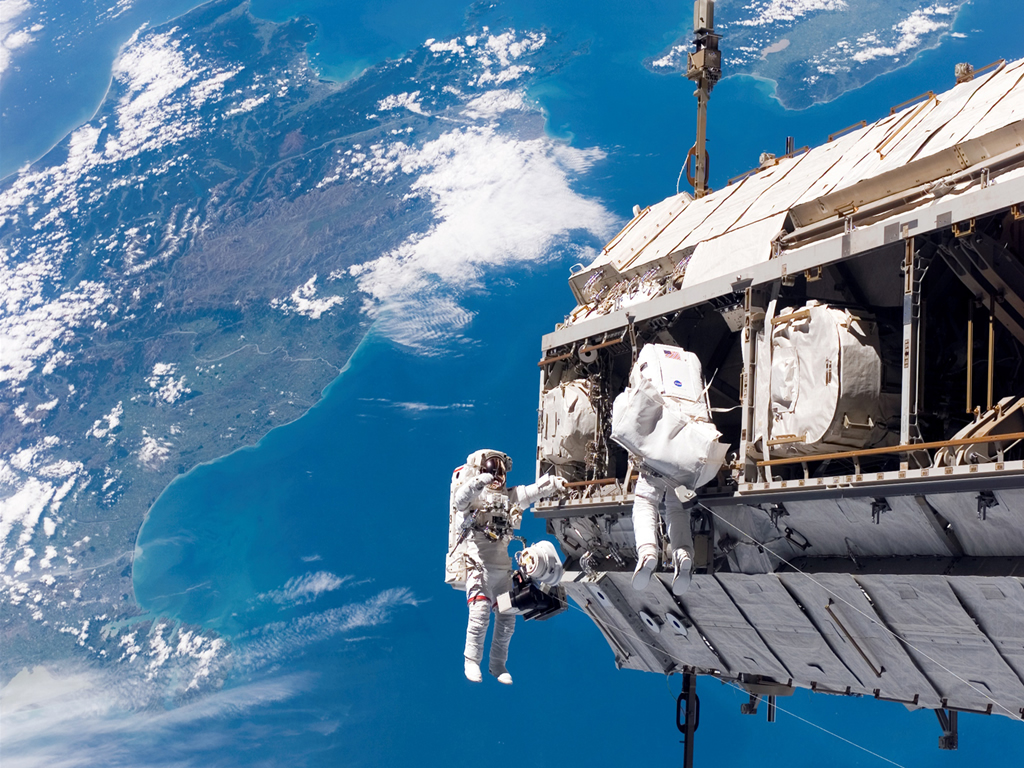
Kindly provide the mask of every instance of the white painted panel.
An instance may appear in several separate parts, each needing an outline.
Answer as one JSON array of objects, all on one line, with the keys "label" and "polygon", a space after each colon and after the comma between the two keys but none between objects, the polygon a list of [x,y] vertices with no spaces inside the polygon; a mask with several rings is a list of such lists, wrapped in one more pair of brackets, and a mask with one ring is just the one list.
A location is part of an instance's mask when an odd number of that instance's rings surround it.
[{"label": "white painted panel", "polygon": [[837,556],[874,557],[909,555],[949,556],[953,554],[946,541],[940,534],[936,521],[929,519],[930,513],[919,504],[914,497],[891,497],[887,499],[892,510],[881,513],[878,524],[872,521],[872,498],[787,502],[785,506],[789,514],[784,523],[805,537],[811,546],[803,553],[808,556]]},{"label": "white painted panel", "polygon": [[818,150],[808,152],[794,159],[787,159],[780,161],[780,167],[788,164],[795,165],[784,178],[756,198],[740,216],[737,223],[757,221],[782,211],[786,211],[805,197],[813,186],[830,167],[839,159],[840,155],[829,151],[833,144],[828,144]]},{"label": "white painted panel", "polygon": [[985,135],[1006,125],[1024,119],[1024,92],[1022,92],[1021,85],[1024,81],[1023,73],[1014,90],[992,107],[988,114],[976,125],[971,129],[966,138],[970,139]]},{"label": "white painted panel", "polygon": [[1024,586],[1018,578],[965,576],[961,577],[946,577],[961,602],[999,652],[1002,657],[1017,675],[1019,679],[1024,680]]},{"label": "white painted panel", "polygon": [[889,626],[902,638],[910,655],[951,707],[985,711],[990,705],[1002,715],[1018,716],[1024,704],[1024,686],[962,607],[943,576],[914,576],[872,575],[855,577],[870,596],[878,612]]},{"label": "white painted panel", "polygon": [[630,609],[624,602],[620,590],[608,574],[604,574],[598,583],[567,582],[563,583],[567,593],[591,615],[620,660],[622,667],[642,671],[651,671],[664,674],[668,660],[653,644],[641,628],[633,625],[627,615]]},{"label": "white painted panel", "polygon": [[757,223],[734,230],[718,237],[700,242],[692,255],[683,278],[683,289],[723,275],[737,274],[750,266],[768,261],[771,256],[771,241],[782,229],[787,214],[783,212]]},{"label": "white painted panel", "polygon": [[700,631],[708,640],[733,674],[743,673],[764,675],[785,684],[792,676],[785,667],[765,645],[718,582],[714,576],[694,575],[690,588],[679,600]]},{"label": "white painted panel", "polygon": [[626,269],[654,242],[669,223],[681,215],[690,203],[684,196],[676,196],[663,201],[642,212],[633,225],[609,246],[614,251],[613,266],[620,271]]},{"label": "white painted panel", "polygon": [[628,268],[634,268],[666,256],[679,248],[681,242],[697,227],[707,220],[716,220],[716,212],[725,205],[735,189],[730,187],[709,196],[690,202],[678,216],[669,216],[670,208],[664,207],[657,216],[651,217],[644,228],[637,228],[615,242],[606,255],[598,258],[592,266],[604,263],[629,264]]},{"label": "white painted panel", "polygon": [[844,691],[847,687],[862,688],[862,683],[830,649],[825,640],[804,614],[776,575],[718,574],[716,577],[771,650],[794,676],[794,684],[803,687],[819,686],[834,691]]},{"label": "white painted panel", "polygon": [[[1020,75],[1020,61],[1015,63],[994,74],[984,76],[981,84],[970,98],[961,114],[937,133],[929,143],[929,152],[936,152],[964,141],[973,128],[984,120],[994,105],[1002,99],[1013,86]],[[989,132],[999,125],[984,131]]]},{"label": "white painted panel", "polygon": [[900,141],[895,147],[887,148],[887,160],[893,163],[894,168],[920,157],[924,157],[940,150],[934,140],[934,135],[953,120],[957,120],[974,93],[984,82],[979,79],[956,87],[951,90],[939,95],[938,102],[934,108],[927,111],[913,135],[913,141]]},{"label": "white painted panel", "polygon": [[803,554],[801,548],[785,537],[786,518],[782,518],[777,525],[773,525],[769,515],[759,508],[740,504],[731,506],[717,506],[713,508],[716,539],[727,537],[738,542],[730,554],[730,571],[744,573],[772,573],[781,564]]},{"label": "white painted panel", "polygon": [[844,180],[844,185],[875,176],[898,167],[904,163],[892,155],[900,148],[907,154],[913,154],[921,148],[933,131],[924,125],[925,120],[941,107],[936,99],[928,99],[918,103],[909,105],[893,116],[898,118],[888,129],[875,146],[856,167],[857,178]]},{"label": "white painted panel", "polygon": [[[1024,60],[1008,64],[1003,70],[949,90],[917,113],[917,104],[803,154],[683,206],[681,197],[675,195],[655,205],[610,242],[590,267],[612,264],[618,269],[638,268],[684,249],[774,216],[798,204],[807,202],[922,157],[932,155],[970,137],[979,137],[1024,117]],[[737,265],[759,263],[762,245],[750,259],[733,259],[727,272]],[[875,150],[887,137],[896,133],[896,138],[883,149],[884,157]]]},{"label": "white painted panel", "polygon": [[737,184],[737,191],[732,195],[728,208],[721,211],[720,220],[711,229],[697,233],[702,237],[712,237],[725,231],[756,222],[761,217],[750,214],[750,209],[757,201],[766,197],[778,197],[791,202],[799,197],[799,191],[806,187],[806,182],[793,186],[793,182],[802,176],[800,168],[805,156],[789,158],[747,177]]},{"label": "white painted panel", "polygon": [[840,164],[847,164],[855,161],[854,157],[860,156],[855,148],[871,127],[865,127],[819,147],[815,147],[808,152],[809,156],[805,162],[804,171],[812,178],[811,182],[801,194],[798,203],[807,202],[825,194],[833,189],[836,178],[832,175]]},{"label": "white painted panel", "polygon": [[866,177],[859,169],[860,164],[874,152],[876,147],[884,138],[898,119],[898,116],[888,116],[869,126],[858,134],[858,142],[843,153],[842,157],[822,178],[819,185],[822,190],[818,195],[827,194],[838,189],[847,187]]},{"label": "white painted panel", "polygon": [[669,252],[683,248],[689,245],[694,245],[702,239],[711,235],[706,233],[717,233],[726,230],[733,219],[733,207],[732,198],[741,189],[742,183],[725,187],[702,199],[706,206],[684,222],[677,222],[671,229],[671,238],[666,231],[666,240],[676,240]]},{"label": "white painted panel", "polygon": [[853,577],[847,574],[816,574],[812,576],[796,573],[784,573],[778,577],[806,610],[811,620],[827,640],[831,648],[862,681],[862,693],[907,702],[917,701],[918,706],[933,708],[939,707],[939,695],[907,654],[901,644],[889,633]]},{"label": "white painted panel", "polygon": [[978,493],[929,495],[927,501],[948,521],[965,554],[972,556],[1024,556],[1024,491],[994,491],[995,498],[1000,504],[986,509],[984,521],[978,517]]},{"label": "white painted panel", "polygon": [[[678,635],[667,622],[658,637],[658,642],[673,658],[680,665],[693,666],[705,669],[725,669],[723,662],[709,649],[695,626],[689,627],[685,636]],[[666,613],[671,613],[688,621],[692,621],[683,608],[676,601],[665,581],[669,577],[665,574],[656,574],[648,588],[642,592],[633,592],[638,604],[655,617],[663,619]]]}]

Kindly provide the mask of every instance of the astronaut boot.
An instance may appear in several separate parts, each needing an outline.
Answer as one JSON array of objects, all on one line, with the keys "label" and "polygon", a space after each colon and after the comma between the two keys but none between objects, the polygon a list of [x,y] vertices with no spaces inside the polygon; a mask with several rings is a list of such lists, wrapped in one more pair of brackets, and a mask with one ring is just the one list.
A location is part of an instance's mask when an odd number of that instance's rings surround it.
[{"label": "astronaut boot", "polygon": [[497,665],[493,661],[489,665],[489,672],[496,678],[499,683],[506,685],[511,685],[513,681],[511,676],[504,664]]},{"label": "astronaut boot", "polygon": [[478,683],[482,681],[482,674],[480,669],[479,662],[466,658],[465,659],[464,669],[466,678],[471,682]]},{"label": "astronaut boot", "polygon": [[631,581],[633,589],[637,591],[643,591],[648,587],[653,573],[657,566],[657,559],[656,551],[649,550],[645,547],[641,547],[638,553],[638,562]]},{"label": "astronaut boot", "polygon": [[672,593],[677,596],[684,594],[689,588],[691,582],[692,558],[688,552],[684,549],[678,549],[673,552],[673,559],[674,573],[672,583]]}]

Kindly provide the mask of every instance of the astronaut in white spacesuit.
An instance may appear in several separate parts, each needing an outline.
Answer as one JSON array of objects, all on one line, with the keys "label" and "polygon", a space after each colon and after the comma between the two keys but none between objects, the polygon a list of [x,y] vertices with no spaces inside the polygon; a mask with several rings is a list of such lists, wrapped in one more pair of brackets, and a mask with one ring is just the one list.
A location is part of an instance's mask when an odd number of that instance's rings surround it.
[{"label": "astronaut in white spacesuit", "polygon": [[[471,682],[480,682],[482,678],[480,667],[486,634],[497,597],[512,588],[512,567],[507,548],[520,524],[524,509],[539,500],[565,491],[564,478],[548,475],[531,485],[506,489],[506,475],[512,463],[506,454],[492,450],[479,450],[469,456],[465,465],[456,470],[452,481],[449,564],[455,558],[465,567],[465,585],[469,614],[465,650],[465,675]],[[515,626],[515,615],[499,614],[495,617],[495,626],[490,648],[489,671],[501,684],[512,684],[512,679],[506,667],[509,645]]]},{"label": "astronaut in white spacesuit", "polygon": [[[669,483],[641,471],[635,490],[632,518],[638,561],[632,580],[632,587],[639,591],[646,589],[658,563],[657,529],[659,513],[664,517],[668,534],[673,567],[672,592],[677,596],[685,593],[690,584],[694,553],[689,508],[679,497],[680,493]],[[685,497],[692,497],[693,493],[682,487],[677,490]]]}]

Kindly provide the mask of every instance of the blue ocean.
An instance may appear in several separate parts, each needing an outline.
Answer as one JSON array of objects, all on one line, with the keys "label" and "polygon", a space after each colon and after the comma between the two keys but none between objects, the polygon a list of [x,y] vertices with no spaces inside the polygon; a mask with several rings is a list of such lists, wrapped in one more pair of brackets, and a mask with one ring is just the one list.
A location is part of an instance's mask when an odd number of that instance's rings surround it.
[{"label": "blue ocean", "polygon": [[[231,643],[234,667],[224,685],[260,700],[256,706],[222,708],[186,728],[162,727],[132,742],[140,764],[309,766],[632,765],[683,763],[674,715],[680,680],[615,670],[612,652],[587,618],[573,609],[547,623],[518,623],[510,655],[514,686],[469,685],[461,675],[466,603],[442,579],[450,475],[469,453],[481,447],[498,448],[514,457],[509,483],[533,481],[540,341],[575,305],[566,280],[577,255],[569,250],[532,269],[507,270],[465,303],[474,316],[465,337],[440,354],[417,354],[371,328],[344,370],[303,417],[268,433],[258,444],[194,469],[173,482],[152,505],[139,532],[133,574],[135,597],[147,620],[161,618],[206,631]],[[543,29],[567,59],[554,75],[531,85],[530,96],[544,110],[547,134],[578,147],[600,147],[607,155],[578,189],[627,219],[634,203],[646,206],[672,194],[695,128],[692,86],[682,78],[653,74],[642,63],[666,48],[690,25],[689,3],[517,2],[486,8],[449,0],[427,4],[404,0],[390,3],[252,0],[251,13],[274,21],[306,14],[318,27],[310,58],[323,79],[346,80],[431,38],[454,38],[481,13],[521,30]],[[830,766],[1018,765],[1019,723],[977,716],[961,719],[960,753],[938,752],[936,718],[898,705],[801,693],[781,702],[778,723],[738,715],[744,693],[701,679],[702,725],[696,740],[697,765]],[[1022,55],[1019,28],[992,17],[993,2],[978,0],[962,12],[957,28],[985,31],[920,54],[914,63],[829,103],[799,111],[785,110],[773,97],[773,83],[742,76],[723,80],[712,95],[709,127],[712,188],[756,165],[760,151],[783,153],[788,135],[800,146],[822,144],[830,133],[862,119],[874,120],[908,97],[951,85],[956,61]],[[59,110],[41,101],[24,114],[41,126],[31,139],[5,149],[4,173],[37,156],[93,111],[102,97],[112,52],[146,13],[156,25],[191,5],[168,1],[136,6],[124,24],[90,45],[108,53],[82,72],[77,98],[50,93]],[[545,536],[544,524],[526,515],[523,533],[532,542]]]}]

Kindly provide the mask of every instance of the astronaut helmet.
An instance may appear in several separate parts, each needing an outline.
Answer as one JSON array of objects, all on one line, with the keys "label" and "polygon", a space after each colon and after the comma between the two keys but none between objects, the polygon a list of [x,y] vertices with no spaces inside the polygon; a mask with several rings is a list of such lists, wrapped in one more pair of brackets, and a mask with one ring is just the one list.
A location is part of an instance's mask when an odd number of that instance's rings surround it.
[{"label": "astronaut helmet", "polygon": [[512,461],[508,455],[499,451],[488,449],[483,449],[475,452],[467,458],[467,465],[473,467],[478,474],[486,473],[491,474],[494,478],[488,487],[493,490],[499,490],[505,487],[507,473],[511,469]]}]

